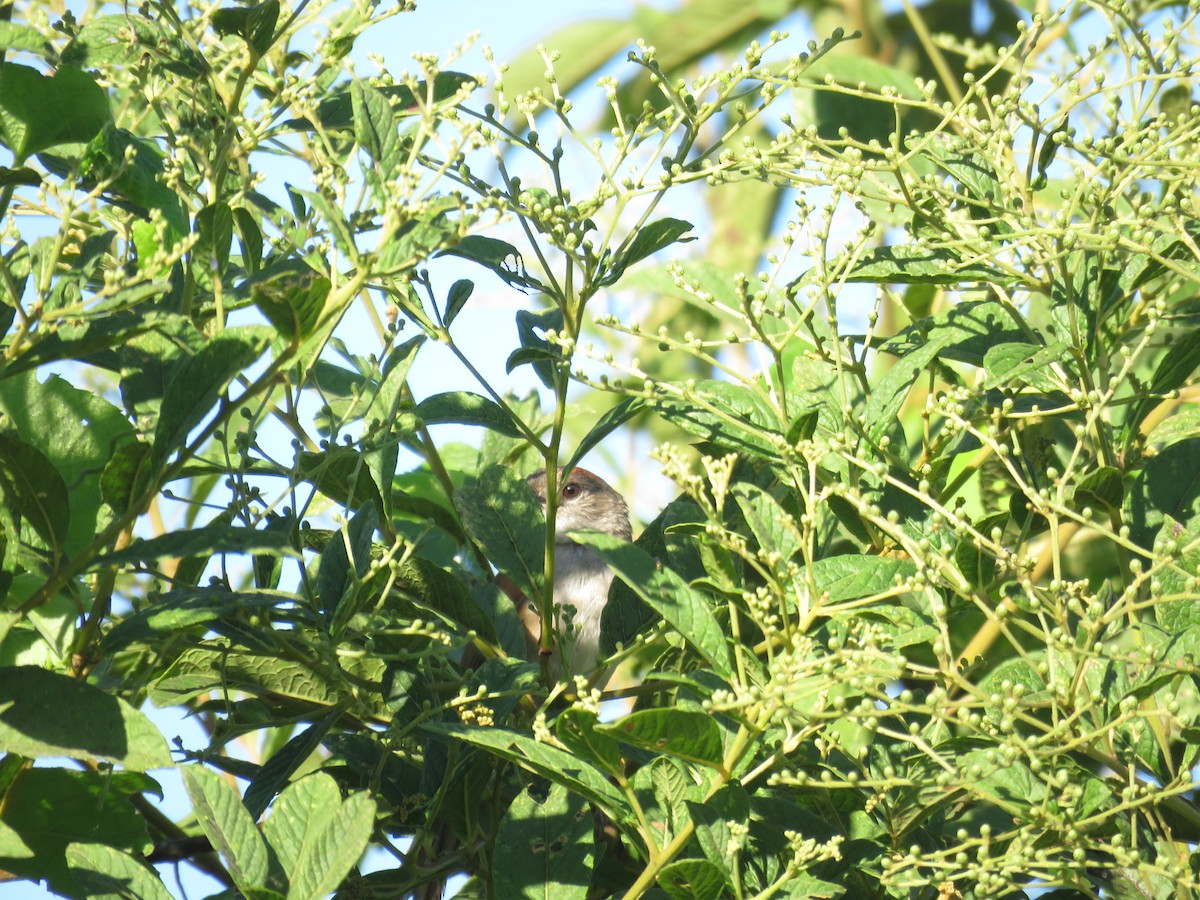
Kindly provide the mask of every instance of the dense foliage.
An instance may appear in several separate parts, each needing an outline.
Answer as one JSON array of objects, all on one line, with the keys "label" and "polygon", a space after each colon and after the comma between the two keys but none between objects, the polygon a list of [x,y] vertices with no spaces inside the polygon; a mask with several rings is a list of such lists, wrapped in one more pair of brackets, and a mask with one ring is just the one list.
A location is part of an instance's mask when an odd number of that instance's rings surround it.
[{"label": "dense foliage", "polygon": [[[169,897],[159,864],[192,864],[248,898],[431,896],[464,871],[463,896],[909,897],[1189,897],[1198,887],[1200,712],[1200,460],[1197,179],[1200,161],[1196,6],[1093,0],[1049,11],[944,0],[886,15],[871,4],[688,2],[677,11],[575,26],[491,75],[458,72],[453,59],[388,60],[375,76],[353,51],[363,33],[408,15],[407,3],[196,3],[54,12],[53,4],[18,4],[0,24],[0,332],[0,869],[69,897]],[[647,447],[679,490],[635,542],[578,534],[618,575],[604,620],[603,647],[625,665],[618,707],[585,682],[557,684],[526,653],[516,614],[492,577],[502,570],[549,611],[554,544],[520,475],[579,462],[619,428]],[[518,300],[515,346],[491,348],[540,389],[518,397],[463,348],[483,290]],[[479,379],[475,391],[438,391],[410,378],[416,360],[436,350]],[[191,712],[208,744],[169,746],[149,707]],[[175,822],[154,801],[168,766],[181,772],[192,812]],[[811,43],[770,30],[773,17],[797,11],[821,38]],[[472,446],[440,439],[447,422],[479,428]]]}]

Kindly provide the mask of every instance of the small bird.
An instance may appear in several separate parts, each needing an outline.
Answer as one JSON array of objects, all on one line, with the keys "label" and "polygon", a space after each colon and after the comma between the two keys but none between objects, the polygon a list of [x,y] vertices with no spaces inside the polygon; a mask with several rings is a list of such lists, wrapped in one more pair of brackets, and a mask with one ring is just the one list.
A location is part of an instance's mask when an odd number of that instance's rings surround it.
[{"label": "small bird", "polygon": [[[590,674],[598,664],[601,619],[613,577],[612,572],[594,552],[570,540],[569,532],[595,529],[630,541],[632,531],[626,502],[608,483],[588,470],[576,467],[569,474],[559,473],[559,497],[555,525],[556,540],[553,599],[557,615],[556,647],[550,662],[550,672],[556,678]],[[526,632],[527,647],[530,661],[538,659],[541,622],[539,613],[528,599],[519,594],[513,597]],[[539,470],[526,480],[545,510],[547,491],[546,470]]]}]

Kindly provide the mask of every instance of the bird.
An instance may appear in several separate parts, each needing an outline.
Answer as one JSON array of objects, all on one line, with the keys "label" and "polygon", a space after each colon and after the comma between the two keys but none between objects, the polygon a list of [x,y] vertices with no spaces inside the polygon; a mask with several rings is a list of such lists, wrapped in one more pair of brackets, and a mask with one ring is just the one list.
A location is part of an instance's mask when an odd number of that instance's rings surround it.
[{"label": "bird", "polygon": [[[628,541],[633,537],[628,508],[623,497],[604,480],[588,470],[576,467],[566,474],[560,469],[558,480],[559,499],[555,519],[555,546],[553,600],[556,612],[556,642],[549,661],[549,672],[554,679],[592,674],[599,664],[601,620],[613,578],[613,572],[594,552],[570,539],[570,532],[585,530],[600,531]],[[542,628],[540,613],[532,602],[509,582],[501,585],[515,602],[525,633],[529,661],[538,661]],[[526,482],[545,510],[548,482],[546,469],[542,469],[529,476]]]}]

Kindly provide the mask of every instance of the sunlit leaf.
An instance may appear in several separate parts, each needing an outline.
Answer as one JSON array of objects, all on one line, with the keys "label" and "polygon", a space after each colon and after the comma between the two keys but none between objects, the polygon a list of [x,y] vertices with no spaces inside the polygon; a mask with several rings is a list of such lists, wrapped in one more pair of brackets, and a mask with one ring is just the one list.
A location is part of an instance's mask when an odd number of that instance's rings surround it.
[{"label": "sunlit leaf", "polygon": [[573,539],[592,550],[646,603],[656,611],[720,674],[728,674],[730,670],[728,651],[724,632],[718,624],[708,600],[693,590],[672,570],[657,565],[653,559],[638,547],[608,534],[590,531],[573,534]]},{"label": "sunlit leaf", "polygon": [[583,799],[558,784],[552,784],[546,792],[534,787],[523,790],[508,809],[499,827],[497,840],[507,851],[497,855],[493,877],[496,896],[519,898],[543,898],[551,895],[564,900],[584,900],[588,895],[595,849],[592,818]]},{"label": "sunlit leaf", "polygon": [[[0,667],[0,747],[3,751],[29,757],[53,756],[80,759],[102,758],[136,771],[171,765],[171,759],[165,739],[145,715],[134,709],[125,701],[87,683],[33,666]],[[46,717],[46,710],[55,710],[55,716]]]},{"label": "sunlit leaf", "polygon": [[221,855],[236,884],[244,891],[267,886],[269,860],[267,848],[251,817],[234,787],[217,773],[198,765],[182,766],[182,775],[198,821],[203,831]]},{"label": "sunlit leaf", "polygon": [[22,162],[34,154],[60,144],[89,142],[112,119],[107,96],[92,77],[80,69],[64,65],[53,76],[47,76],[30,67],[3,61],[0,65],[0,82],[5,86],[0,98],[0,143],[7,147],[18,162]]}]

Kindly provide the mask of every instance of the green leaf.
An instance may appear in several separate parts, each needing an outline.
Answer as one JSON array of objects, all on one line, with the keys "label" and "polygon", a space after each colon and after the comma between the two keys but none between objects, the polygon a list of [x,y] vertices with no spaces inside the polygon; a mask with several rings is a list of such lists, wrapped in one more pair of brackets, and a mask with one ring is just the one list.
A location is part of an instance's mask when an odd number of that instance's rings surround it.
[{"label": "green leaf", "polygon": [[714,380],[697,381],[682,397],[656,398],[651,404],[664,418],[683,429],[720,447],[771,459],[777,458],[776,440],[781,438],[779,416],[759,391],[737,384]]},{"label": "green leaf", "polygon": [[790,446],[802,441],[812,439],[815,434],[820,423],[820,408],[798,413],[788,427],[785,439]]},{"label": "green leaf", "polygon": [[64,553],[70,519],[69,493],[62,476],[42,452],[15,436],[0,433],[0,489],[5,499],[39,536],[56,560]]},{"label": "green leaf", "polygon": [[[451,196],[440,196],[428,201],[423,207],[419,216],[403,224],[378,250],[377,275],[396,275],[407,272],[426,261],[435,252],[464,239],[461,235],[470,218],[461,215],[461,199]],[[417,301],[414,305],[414,311],[420,307]],[[432,337],[437,332],[430,332]]]},{"label": "green leaf", "polygon": [[724,762],[724,750],[720,727],[710,714],[698,711],[675,708],[641,710],[630,714],[611,724],[595,726],[597,733],[636,747],[668,755],[691,762],[718,767]]},{"label": "green leaf", "polygon": [[528,598],[541,598],[544,566],[545,540],[545,520],[539,503],[528,485],[513,475],[506,467],[492,466],[485,470],[474,484],[466,485],[455,492],[454,501],[470,534],[483,549],[489,561],[508,577]]},{"label": "green leaf", "polygon": [[659,874],[658,884],[672,900],[718,900],[725,895],[726,879],[721,869],[706,860],[696,859],[682,859],[665,866]]},{"label": "green leaf", "polygon": [[930,284],[917,282],[907,286],[901,296],[901,302],[910,319],[917,320],[929,315],[939,292],[938,286]]},{"label": "green leaf", "polygon": [[[42,175],[36,170],[23,166],[18,168],[0,167],[0,188],[12,186],[24,186],[37,187],[42,184]],[[0,333],[6,332],[9,324],[5,323],[0,329]]]},{"label": "green leaf", "polygon": [[1102,779],[1089,774],[1083,777],[1083,788],[1072,812],[1077,819],[1084,819],[1102,810],[1111,809],[1116,802],[1113,791]]},{"label": "green leaf", "polygon": [[1194,437],[1170,445],[1147,461],[1143,469],[1133,480],[1124,501],[1124,517],[1130,528],[1130,538],[1141,547],[1152,549],[1154,539],[1168,516],[1188,529],[1192,520],[1200,511],[1200,438]]},{"label": "green leaf", "polygon": [[956,756],[955,763],[965,773],[972,773],[969,780],[970,794],[978,801],[996,803],[1008,811],[1027,810],[1030,806],[1046,802],[1047,785],[1020,760],[999,761],[991,750],[981,749],[968,751]]},{"label": "green leaf", "polygon": [[291,342],[297,343],[309,340],[316,334],[322,321],[332,289],[330,280],[301,260],[289,259],[259,269],[238,287],[239,293],[248,293],[257,307],[278,331]]},{"label": "green leaf", "polygon": [[[538,690],[540,686],[540,666],[524,662],[525,637],[523,631],[519,639],[521,654],[502,659],[498,658],[488,660],[473,673],[467,684],[468,693],[485,688],[489,695],[488,705],[495,726],[505,727],[510,717],[519,704],[523,703],[525,695]],[[506,599],[510,609],[512,603]]]},{"label": "green leaf", "polygon": [[256,217],[247,209],[243,207],[237,207],[232,210],[235,226],[238,233],[242,254],[242,264],[247,273],[252,275],[258,271],[261,265],[264,239]]},{"label": "green leaf", "polygon": [[802,542],[798,528],[792,519],[770,494],[753,484],[741,483],[734,486],[733,493],[740,509],[761,549],[766,552],[778,554],[783,564],[790,560],[802,549]]},{"label": "green leaf", "polygon": [[0,143],[9,148],[18,164],[36,153],[60,144],[85,143],[93,139],[112,118],[107,96],[91,76],[76,67],[64,66],[49,77],[33,68],[5,61],[0,66]]},{"label": "green leaf", "polygon": [[[1059,333],[1070,336],[1078,346],[1075,350],[1089,362],[1095,362],[1095,356],[1100,344],[1096,339],[1100,323],[1118,313],[1123,320],[1131,296],[1121,286],[1122,272],[1113,266],[1109,252],[1090,247],[1069,251],[1064,259],[1054,267],[1056,275],[1051,286],[1049,301],[1060,324]],[[1083,317],[1074,324],[1068,324],[1067,319]]]},{"label": "green leaf", "polygon": [[53,756],[84,760],[96,758],[108,760],[135,771],[171,765],[171,758],[165,739],[146,716],[121,699],[84,682],[33,666],[0,667],[0,751],[33,758]]},{"label": "green leaf", "polygon": [[[90,772],[38,767],[18,772],[6,787],[0,818],[34,854],[30,857],[3,857],[3,868],[17,877],[34,881],[45,880],[53,892],[65,897],[87,897],[83,886],[68,867],[67,849],[73,844],[81,842],[92,844],[99,839],[109,848],[142,857],[152,848],[145,821],[130,802],[132,795],[148,791],[161,795],[160,787],[146,775],[122,772]],[[147,878],[155,875],[147,868]]]},{"label": "green leaf", "polygon": [[557,307],[539,311],[521,310],[515,316],[521,348],[510,355],[506,362],[506,372],[510,373],[520,365],[531,364],[540,381],[548,388],[553,388],[556,365],[563,359],[561,349],[553,345],[538,333],[552,330],[561,334],[564,326],[564,314]]},{"label": "green leaf", "polygon": [[702,786],[696,782],[693,768],[677,759],[665,756],[657,756],[650,764],[639,769],[634,775],[633,782],[639,795],[650,794],[653,802],[644,803],[646,815],[653,827],[660,846],[664,846],[692,824],[686,801],[702,801],[706,792]]},{"label": "green leaf", "polygon": [[882,349],[905,360],[913,353],[931,344],[939,348],[939,356],[981,367],[989,350],[998,344],[1029,341],[1029,337],[1022,329],[1010,309],[1000,302],[989,300],[972,300],[958,303],[946,312],[914,323],[884,343]]},{"label": "green leaf", "polygon": [[1039,534],[1049,529],[1049,522],[1045,515],[1038,511],[1035,505],[1023,492],[1013,491],[1009,497],[1008,508],[1009,516],[1016,525],[1030,534]]},{"label": "green leaf", "polygon": [[913,384],[935,359],[951,359],[978,366],[983,364],[986,352],[996,342],[1009,342],[1021,339],[1024,335],[1010,312],[1001,303],[990,301],[970,301],[959,304],[943,315],[919,321],[886,342],[881,348],[900,358],[875,386],[868,399],[865,417],[869,438],[877,442],[896,425],[899,414]]},{"label": "green leaf", "polygon": [[1048,369],[1052,363],[1063,361],[1067,355],[1068,345],[1061,340],[1045,347],[1018,341],[997,343],[985,351],[983,363],[987,376],[983,385],[984,391],[1014,384],[1018,386],[1025,385],[1045,394],[1061,389],[1059,381]]},{"label": "green leaf", "polygon": [[[871,92],[894,91],[900,99],[920,100],[922,93],[912,74],[899,67],[885,64],[861,53],[831,52],[837,44],[830,41],[810,60],[801,77],[815,86],[809,98],[798,92],[800,101],[808,100],[809,108],[804,117],[815,125],[820,136],[826,140],[842,143],[841,131],[845,128],[854,140],[864,143],[875,140],[885,147],[891,143],[891,135],[899,129],[901,134],[907,134],[921,118],[906,111],[911,108],[888,100],[855,95],[861,85]],[[843,86],[846,90],[838,90],[833,86]]]},{"label": "green leaf", "polygon": [[1159,111],[1170,121],[1187,120],[1193,102],[1191,86],[1186,84],[1177,84],[1163,91],[1159,96]]},{"label": "green leaf", "polygon": [[551,387],[555,368],[563,359],[563,354],[547,342],[545,346],[521,348],[511,353],[506,361],[506,372],[510,374],[522,365],[532,365],[545,386]]},{"label": "green leaf", "polygon": [[164,558],[182,558],[198,556],[209,556],[220,553],[274,552],[286,556],[299,556],[292,546],[292,539],[290,533],[273,530],[244,528],[232,526],[211,525],[203,528],[180,530],[144,540],[138,540],[123,549],[98,556],[93,562],[93,567],[107,565],[117,566],[147,562]]},{"label": "green leaf", "polygon": [[[996,557],[968,536],[958,542],[954,550],[954,561],[959,570],[975,589],[986,591],[995,579],[997,574]],[[990,534],[993,528],[1004,527],[1007,521],[1007,513],[998,513],[975,522],[975,529],[982,534]]]},{"label": "green leaf", "polygon": [[[1191,682],[1195,684],[1196,664],[1200,659],[1200,626],[1187,627],[1165,639],[1154,632],[1150,632],[1150,649],[1154,652],[1156,662],[1144,667],[1128,667],[1127,672],[1129,679],[1123,695],[1113,697],[1112,702],[1117,703],[1124,697],[1131,697],[1140,702],[1148,700],[1156,694],[1164,702],[1177,696],[1187,676],[1180,672],[1176,665],[1191,668]],[[1151,759],[1156,755],[1153,750],[1148,755]]]},{"label": "green leaf", "polygon": [[183,446],[189,433],[206,418],[213,406],[235,378],[257,361],[270,343],[270,330],[260,326],[245,326],[238,328],[229,328],[217,334],[194,355],[185,359],[179,364],[165,390],[160,416],[155,429],[150,469],[156,471],[175,450]]},{"label": "green leaf", "polygon": [[546,793],[528,787],[518,795],[501,820],[495,845],[504,850],[494,855],[493,886],[497,897],[537,900],[584,900],[587,896],[593,865],[594,845],[592,817],[583,798],[569,792],[560,784],[552,784]]},{"label": "green leaf", "polygon": [[[782,893],[775,895],[781,900],[836,900],[847,897],[847,893],[844,884],[832,882],[818,878],[807,872],[803,872],[790,877],[787,881]],[[1047,895],[1044,900],[1052,900]]]},{"label": "green leaf", "polygon": [[34,856],[34,852],[21,838],[18,832],[0,819],[0,858],[29,859]]},{"label": "green leaf", "polygon": [[[314,389],[326,400],[345,399],[361,396],[367,389],[369,378],[360,371],[355,371],[327,360],[318,360],[308,371],[292,373],[292,383]],[[354,357],[349,362],[361,369],[363,363],[360,358]]]},{"label": "green leaf", "polygon": [[320,608],[330,619],[330,633],[340,637],[367,596],[361,584],[370,567],[372,539],[379,522],[378,508],[371,502],[355,511],[348,524],[334,533],[321,554],[317,577],[317,595]]},{"label": "green leaf", "polygon": [[448,293],[445,313],[442,318],[443,327],[449,328],[472,294],[474,287],[474,282],[465,279],[461,279],[454,282]]},{"label": "green leaf", "polygon": [[465,583],[466,577],[457,577],[424,558],[414,556],[401,565],[397,573],[395,588],[402,594],[413,599],[425,608],[443,616],[455,625],[465,630],[472,630],[488,642],[495,642],[497,637],[493,622],[474,600]]},{"label": "green leaf", "polygon": [[[489,621],[489,628],[487,632],[476,629],[481,636],[494,635],[489,641],[504,651],[506,658],[505,662],[523,661],[528,654],[527,636],[524,626],[518,617],[512,599],[494,583],[480,583],[475,586],[471,594],[471,601]],[[537,682],[536,675],[532,681]]]},{"label": "green leaf", "polygon": [[638,230],[624,251],[618,254],[611,263],[607,271],[598,279],[597,284],[602,287],[615,284],[629,267],[674,243],[682,243],[695,240],[695,236],[683,237],[694,228],[692,224],[683,220],[671,218],[663,218],[650,223]]},{"label": "green leaf", "polygon": [[893,591],[897,584],[916,575],[917,569],[913,561],[869,555],[848,554],[824,558],[814,562],[810,569],[803,569],[797,580],[804,583],[809,573],[826,602],[835,603],[853,600]]},{"label": "green leaf", "polygon": [[216,772],[199,765],[189,765],[181,768],[185,785],[194,808],[194,813],[204,833],[221,856],[238,889],[245,891],[268,887],[269,860],[267,847],[234,787]]},{"label": "green leaf", "polygon": [[426,424],[461,424],[483,427],[511,437],[522,438],[524,433],[513,420],[513,416],[497,403],[489,398],[467,391],[455,391],[432,395],[419,403],[413,410],[414,414]]},{"label": "green leaf", "polygon": [[280,12],[280,0],[266,0],[252,7],[227,7],[214,11],[211,19],[214,30],[221,36],[235,35],[243,39],[254,52],[256,56],[262,56],[271,45],[275,26]]},{"label": "green leaf", "polygon": [[34,53],[51,60],[54,50],[38,30],[29,26],[17,24],[9,21],[0,21],[0,50],[10,50]]},{"label": "green leaf", "polygon": [[[133,439],[133,428],[122,412],[97,393],[77,387],[56,374],[41,382],[33,371],[0,380],[0,411],[24,442],[38,449],[61,475],[66,484],[66,500],[70,511],[63,551],[70,556],[91,544],[101,522],[101,473],[115,450]],[[55,506],[58,501],[48,497],[47,502]]]},{"label": "green leaf", "polygon": [[609,566],[618,577],[675,629],[684,640],[722,676],[728,676],[731,670],[725,635],[705,598],[693,590],[672,570],[658,566],[653,558],[640,548],[611,535],[598,532],[572,533],[572,539],[592,550]]},{"label": "green leaf", "polygon": [[1182,440],[1190,439],[1200,433],[1200,406],[1193,405],[1180,408],[1163,420],[1150,432],[1149,439],[1150,443],[1160,448]]},{"label": "green leaf", "polygon": [[695,826],[696,839],[708,860],[721,870],[727,883],[732,884],[737,872],[732,866],[731,847],[739,843],[731,826],[748,826],[750,811],[749,795],[740,784],[733,782],[724,786],[703,803],[688,802],[688,808]]},{"label": "green leaf", "polygon": [[976,282],[1007,283],[1011,277],[997,268],[972,260],[964,261],[950,250],[902,245],[874,248],[861,256],[844,276],[845,281],[890,284],[912,284],[957,285]]},{"label": "green leaf", "polygon": [[627,272],[623,279],[622,288],[676,300],[683,304],[708,306],[696,296],[710,296],[722,306],[737,308],[741,302],[732,281],[736,271],[716,264],[708,258],[688,258],[641,267],[635,272]]},{"label": "green leaf", "polygon": [[142,16],[116,14],[107,16],[85,17],[78,31],[62,53],[62,62],[76,67],[103,69],[131,66],[140,62],[191,79],[207,74],[209,68],[202,56],[179,34],[164,29],[153,19]]},{"label": "green leaf", "polygon": [[[90,317],[60,328],[55,333],[44,335],[4,368],[1,377],[8,379],[30,371],[48,363],[67,360],[81,360],[98,357],[103,360],[107,351],[121,348],[124,342],[148,331],[155,315],[133,315],[117,313],[110,316]],[[162,292],[159,288],[143,284],[135,289],[139,294],[147,288],[151,289],[143,298]],[[12,318],[13,310],[0,305],[0,317]],[[15,289],[23,290],[26,276],[22,274],[16,280]]]},{"label": "green leaf", "polygon": [[212,274],[223,275],[227,268],[232,244],[234,220],[232,211],[227,203],[219,202],[206,207],[195,215],[195,230],[197,238],[192,250],[192,260],[201,267],[207,278],[211,279]]},{"label": "green leaf", "polygon": [[1194,517],[1186,526],[1167,515],[1153,546],[1169,551],[1170,562],[1157,575],[1159,601],[1154,604],[1154,616],[1159,625],[1172,635],[1177,635],[1200,623],[1200,583],[1196,580],[1200,569],[1200,517]]},{"label": "green leaf", "polygon": [[266,608],[295,600],[292,595],[269,592],[232,592],[223,586],[197,587],[188,586],[175,589],[156,598],[138,611],[120,621],[104,636],[101,646],[107,656],[134,643],[148,641],[157,635],[175,632],[182,632],[191,627],[237,615],[242,612]]},{"label": "green leaf", "polygon": [[383,505],[382,494],[371,473],[368,459],[358,450],[351,447],[335,447],[327,451],[317,453],[303,451],[297,455],[297,474],[300,480],[310,483],[325,496],[347,509],[357,509],[369,503],[379,510]]},{"label": "green leaf", "polygon": [[645,410],[647,404],[641,397],[627,397],[602,415],[581,440],[569,459],[563,466],[564,471],[572,471],[588,452],[619,427]]},{"label": "green leaf", "polygon": [[1124,495],[1124,485],[1121,471],[1112,466],[1102,466],[1083,477],[1075,486],[1072,502],[1075,509],[1090,507],[1114,513],[1121,509]]},{"label": "green leaf", "polygon": [[[881,645],[893,650],[898,650],[912,646],[931,643],[941,633],[931,617],[906,606],[886,601],[882,602],[839,616],[839,618],[864,620],[872,623]],[[858,722],[853,722],[848,727],[859,728]]]},{"label": "green leaf", "polygon": [[288,900],[319,900],[336,891],[366,849],[374,824],[376,805],[366,792],[355,793],[343,800],[336,782],[327,774],[318,772],[299,780],[284,790],[275,803],[271,816],[263,823],[263,834],[289,878]]},{"label": "green leaf", "polygon": [[[416,85],[416,93],[406,84],[384,86],[376,89],[388,99],[397,116],[411,116],[421,111],[430,98],[435,106],[458,94],[466,86],[473,86],[478,82],[471,76],[454,72],[438,72],[432,84],[419,80]],[[351,129],[354,124],[353,103],[350,87],[340,86],[326,93],[320,103],[316,117],[324,131]],[[314,130],[314,124],[306,119],[293,119],[282,124],[285,129]]]},{"label": "green leaf", "polygon": [[1200,363],[1200,329],[1193,328],[1176,337],[1162,356],[1145,390],[1147,395],[1158,395],[1142,397],[1134,404],[1122,426],[1127,444],[1136,436],[1138,427],[1148,414],[1162,402],[1162,396],[1183,387]]},{"label": "green leaf", "polygon": [[481,235],[469,235],[437,254],[439,256],[455,256],[475,262],[489,269],[510,286],[539,290],[543,288],[542,283],[529,274],[525,268],[522,256],[512,244],[502,240]]},{"label": "green leaf", "polygon": [[132,441],[117,448],[104,466],[99,485],[102,500],[117,514],[124,514],[128,509],[131,502],[145,491],[148,483],[148,473],[145,464],[153,450],[149,444],[139,441]]},{"label": "green leaf", "polygon": [[579,794],[585,799],[599,806],[611,817],[623,820],[628,816],[626,799],[609,781],[605,773],[567,752],[535,740],[522,734],[501,728],[483,728],[448,722],[427,722],[420,727],[435,734],[444,735],[480,747],[501,758],[517,764],[530,771]]},{"label": "green leaf", "polygon": [[[181,200],[162,180],[164,170],[161,153],[154,143],[107,124],[89,142],[80,164],[80,174],[91,182],[105,184],[108,189],[141,208],[145,215],[152,210],[159,211],[167,225],[166,244],[168,250],[178,244],[188,232],[188,223]],[[141,221],[134,226],[145,226],[147,237],[135,235],[139,256],[146,259],[159,248],[150,223]]]},{"label": "green leaf", "polygon": [[987,221],[999,234],[1008,234],[1012,230],[1000,216],[1005,211],[1004,200],[1005,193],[995,172],[983,155],[966,141],[943,132],[926,139],[922,136],[908,140],[909,145],[915,145],[927,153],[934,164],[965,189],[958,194],[974,218]]},{"label": "green leaf", "polygon": [[289,780],[317,749],[331,728],[344,713],[344,709],[340,706],[334,708],[291,739],[265,762],[248,785],[242,801],[253,820],[257,821],[266,810],[271,801],[283,788]]},{"label": "green leaf", "polygon": [[624,769],[619,746],[614,739],[598,730],[598,716],[593,712],[577,707],[569,707],[555,721],[555,733],[558,739],[567,749],[583,759],[615,776],[623,775]]},{"label": "green leaf", "polygon": [[[562,55],[554,67],[556,79],[565,92],[577,86],[590,75],[596,72],[616,55],[640,38],[649,36],[641,33],[638,22],[632,17],[616,16],[590,18],[564,25],[539,40],[548,48],[553,48]],[[538,88],[545,90],[546,62],[533,46],[529,46],[525,51],[514,58],[504,76],[505,89],[513,96]]]},{"label": "green leaf", "polygon": [[[219,646],[205,645],[191,648],[180,654],[163,676],[149,688],[150,699],[159,707],[181,704],[205,692],[216,690],[239,690],[255,695],[274,695],[301,700],[325,707],[333,706],[344,700],[343,685],[335,674],[326,675],[314,671],[310,664],[284,659],[266,652],[236,651],[223,643]],[[375,658],[361,661],[356,677],[377,682],[385,665]]]},{"label": "green leaf", "polygon": [[152,430],[157,422],[165,389],[180,362],[200,349],[206,340],[188,317],[173,314],[154,313],[145,316],[136,315],[112,317],[119,321],[126,317],[125,322],[106,333],[96,334],[96,340],[112,345],[120,377],[120,388],[123,405],[130,415],[136,417],[145,430]]},{"label": "green leaf", "polygon": [[342,802],[341,793],[336,781],[328,774],[318,771],[296,781],[285,788],[280,794],[269,817],[262,823],[262,834],[270,848],[277,856],[284,872],[293,873],[302,858],[311,853],[311,846],[320,840],[335,818]]},{"label": "green leaf", "polygon": [[851,535],[864,544],[870,544],[871,536],[866,524],[855,506],[844,498],[834,495],[827,497],[826,506],[838,521]]},{"label": "green leaf", "polygon": [[1121,289],[1117,296],[1131,297],[1142,287],[1165,273],[1168,269],[1163,260],[1170,259],[1182,261],[1185,265],[1195,259],[1192,247],[1194,246],[1193,229],[1188,227],[1186,239],[1173,229],[1169,229],[1151,242],[1148,253],[1142,252],[1122,257],[1126,263],[1119,274],[1119,285]]},{"label": "green leaf", "polygon": [[[254,586],[259,589],[273,591],[279,587],[283,569],[283,559],[277,554],[254,554],[252,560]],[[293,517],[267,513],[264,529],[284,533],[297,534],[297,523]]]},{"label": "green leaf", "polygon": [[71,873],[84,888],[89,900],[126,900],[131,897],[137,900],[171,900],[171,895],[155,872],[147,866],[143,860],[104,844],[94,843],[70,843],[66,849],[66,857]]},{"label": "green leaf", "polygon": [[397,124],[387,98],[379,91],[361,79],[356,79],[350,84],[355,139],[376,164],[379,178],[385,182],[391,180],[399,162],[400,152],[400,143]]},{"label": "green leaf", "polygon": [[1050,166],[1057,152],[1059,145],[1055,139],[1053,133],[1047,133],[1039,151],[1037,159],[1037,175],[1031,185],[1035,190],[1047,186],[1047,170]]},{"label": "green leaf", "polygon": [[874,386],[868,397],[864,417],[869,438],[877,444],[887,432],[895,426],[904,403],[914,383],[924,370],[937,358],[943,347],[937,343],[931,342],[901,357]]}]

